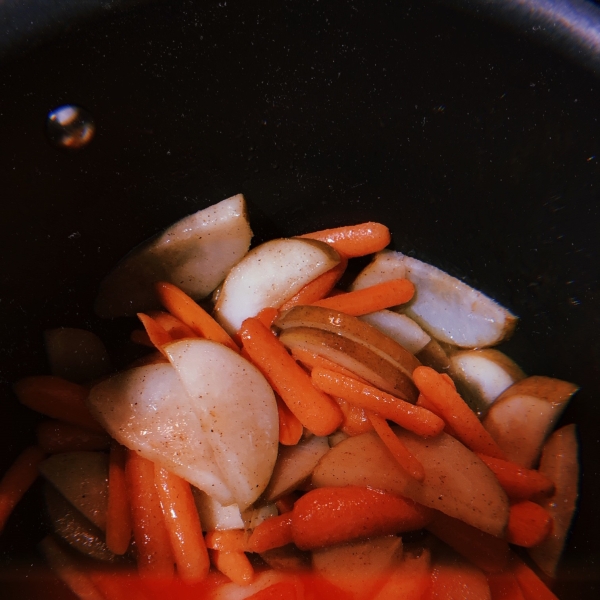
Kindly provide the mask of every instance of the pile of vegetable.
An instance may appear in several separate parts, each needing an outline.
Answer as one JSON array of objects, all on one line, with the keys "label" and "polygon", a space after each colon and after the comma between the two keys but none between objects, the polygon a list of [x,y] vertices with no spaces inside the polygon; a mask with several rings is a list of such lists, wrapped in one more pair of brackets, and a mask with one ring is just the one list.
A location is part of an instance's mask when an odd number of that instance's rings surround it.
[{"label": "pile of vegetable", "polygon": [[[28,377],[14,384],[20,402],[50,418],[38,426],[38,446],[27,448],[0,481],[0,529],[38,473],[46,479],[45,496],[53,532],[39,545],[49,564],[78,597],[100,599],[184,597],[251,600],[322,598],[426,600],[452,598],[543,600],[556,597],[542,580],[554,577],[575,509],[578,490],[578,449],[574,424],[552,431],[577,386],[550,377],[526,376],[510,358],[493,348],[511,334],[517,317],[486,296],[429,264],[388,249],[390,234],[385,225],[368,223],[270,241],[249,250],[252,234],[240,194],[188,217],[128,255],[103,282],[94,309],[104,318],[137,316],[143,327],[131,332],[132,341],[149,347],[148,353],[124,370],[112,374],[104,345],[93,333],[75,329],[48,330],[46,345],[53,375]],[[346,291],[336,287],[353,258],[374,254]]]}]

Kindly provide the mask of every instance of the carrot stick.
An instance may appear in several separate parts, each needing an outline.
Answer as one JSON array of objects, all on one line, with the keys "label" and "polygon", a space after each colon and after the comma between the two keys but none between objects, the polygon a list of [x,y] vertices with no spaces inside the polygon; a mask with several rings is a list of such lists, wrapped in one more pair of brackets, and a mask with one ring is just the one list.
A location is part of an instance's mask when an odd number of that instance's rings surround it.
[{"label": "carrot stick", "polygon": [[189,483],[155,464],[154,469],[156,485],[172,547],[179,576],[186,581],[199,581],[205,579],[210,569],[210,563],[198,513]]},{"label": "carrot stick", "polygon": [[444,427],[444,422],[434,414],[423,408],[416,406],[367,384],[363,384],[357,380],[322,368],[314,368],[311,377],[315,386],[324,392],[341,398],[351,403],[376,413],[421,436],[434,436],[440,433]]},{"label": "carrot stick", "polygon": [[336,266],[322,274],[307,284],[295,295],[284,303],[280,308],[281,312],[287,310],[297,305],[305,304],[311,304],[325,298],[334,287],[346,270],[348,260],[342,257],[341,261]]},{"label": "carrot stick", "polygon": [[490,468],[511,500],[527,500],[539,495],[547,496],[553,493],[554,487],[554,483],[547,477],[538,471],[522,467],[510,461],[495,458],[478,453],[479,458]]},{"label": "carrot stick", "polygon": [[517,581],[526,600],[558,600],[557,596],[550,590],[531,568],[527,565],[513,552],[510,557],[510,568]]},{"label": "carrot stick", "polygon": [[151,317],[143,313],[136,313],[139,319],[144,327],[149,339],[153,345],[158,350],[166,357],[166,354],[162,348],[162,346],[173,341],[169,333],[156,321]]},{"label": "carrot stick", "polygon": [[343,414],[343,420],[340,429],[349,436],[355,436],[373,430],[373,426],[367,415],[367,411],[360,407],[354,405],[339,397],[333,397]]},{"label": "carrot stick", "polygon": [[246,532],[242,529],[232,529],[230,530],[216,530],[207,532],[205,536],[205,542],[208,549],[215,550],[219,550],[225,552],[244,552],[248,550],[247,543],[248,537]]},{"label": "carrot stick", "polygon": [[306,234],[298,237],[313,239],[325,242],[332,246],[339,252],[347,257],[356,257],[363,256],[377,252],[384,248],[390,243],[391,239],[389,229],[385,226],[379,223],[371,222],[367,222],[358,225],[327,229]]},{"label": "carrot stick", "polygon": [[151,311],[147,314],[154,319],[170,336],[172,340],[177,340],[181,339],[198,337],[190,327],[189,327],[179,319],[167,312],[163,311]]},{"label": "carrot stick", "polygon": [[334,400],[313,386],[309,376],[296,362],[277,338],[258,319],[250,318],[244,321],[240,333],[245,349],[252,361],[263,374],[291,411],[306,428],[313,433],[320,436],[328,435],[337,429],[342,421],[342,413]]},{"label": "carrot stick", "polygon": [[125,473],[127,449],[113,440],[111,444],[109,457],[108,496],[108,503],[106,525],[106,544],[111,551],[118,555],[124,554],[128,549],[132,534],[131,511]]},{"label": "carrot stick", "polygon": [[525,600],[520,587],[513,574],[509,571],[504,571],[497,573],[489,573],[486,575],[491,595],[491,600]]},{"label": "carrot stick", "polygon": [[548,535],[552,528],[552,519],[549,513],[540,505],[528,500],[525,500],[511,505],[510,510],[506,533],[506,538],[509,543],[524,547],[531,548],[541,543]]},{"label": "carrot stick", "polygon": [[279,309],[272,307],[268,307],[261,310],[256,317],[265,327],[270,328],[273,323],[277,317],[279,313]]},{"label": "carrot stick", "polygon": [[210,556],[212,564],[222,573],[231,579],[235,583],[239,585],[247,585],[254,579],[254,570],[249,560],[244,552],[226,552],[219,550],[210,550]]},{"label": "carrot stick", "polygon": [[103,450],[108,449],[110,442],[110,438],[107,434],[89,430],[66,422],[55,420],[47,420],[38,424],[36,428],[37,440],[38,444],[46,454],[51,454],[75,451],[86,451]]},{"label": "carrot stick", "polygon": [[[429,400],[420,392],[417,401],[415,405],[424,408],[430,411],[435,414],[443,420],[443,411],[439,410],[438,406]],[[456,438],[458,437],[456,433],[452,427],[449,423],[445,422],[444,431],[450,435]]]},{"label": "carrot stick", "polygon": [[128,450],[125,469],[126,481],[130,499],[133,533],[137,548],[138,569],[141,575],[147,577],[172,578],[174,574],[174,562],[169,535],[166,528],[163,513],[154,480],[154,464],[133,451]]},{"label": "carrot stick", "polygon": [[507,542],[491,535],[443,513],[438,513],[427,527],[428,530],[479,568],[487,572],[500,572],[507,566],[510,550]]},{"label": "carrot stick", "polygon": [[279,422],[279,442],[283,445],[296,445],[301,439],[304,429],[302,424],[290,410],[280,397],[276,396]]},{"label": "carrot stick", "polygon": [[306,367],[308,371],[312,371],[313,368],[320,367],[348,376],[367,384],[367,381],[346,368],[325,357],[322,356],[301,348],[294,348],[292,351],[292,356],[299,362]]},{"label": "carrot stick", "polygon": [[421,462],[415,457],[410,452],[393,431],[385,419],[373,412],[368,412],[368,417],[375,430],[380,438],[401,467],[412,477],[419,482],[425,480],[425,471]]},{"label": "carrot stick", "polygon": [[64,421],[94,431],[104,432],[103,428],[93,419],[86,406],[85,401],[88,395],[88,391],[85,387],[54,376],[33,376],[24,378],[15,383],[13,388],[20,402],[26,406],[49,417]]},{"label": "carrot stick", "polygon": [[250,552],[261,553],[274,548],[278,548],[293,542],[292,531],[292,512],[269,518],[259,524],[253,531],[248,541],[248,549]]},{"label": "carrot stick", "polygon": [[445,422],[449,424],[456,433],[459,440],[474,452],[480,452],[493,457],[504,459],[504,454],[492,437],[483,426],[475,414],[451,385],[438,373],[430,367],[420,366],[413,371],[413,379],[419,390],[428,400],[437,406]]},{"label": "carrot stick", "polygon": [[160,301],[167,310],[191,329],[198,335],[207,339],[221,343],[238,352],[239,352],[239,347],[218,323],[190,297],[177,287],[167,282],[157,282],[155,289]]},{"label": "carrot stick", "polygon": [[292,512],[292,534],[295,544],[303,551],[350,541],[354,539],[398,533],[420,529],[427,525],[433,516],[433,511],[408,499],[389,493],[369,488],[356,486],[318,488],[308,492],[297,501]]},{"label": "carrot stick", "polygon": [[319,306],[332,309],[353,316],[359,316],[406,303],[414,296],[414,286],[408,279],[394,279],[362,289],[330,297],[312,303],[313,306]]},{"label": "carrot stick", "polygon": [[21,452],[0,480],[0,533],[4,528],[6,523],[10,515],[17,504],[36,479],[38,475],[38,464],[44,459],[44,452],[39,446],[30,446]]}]

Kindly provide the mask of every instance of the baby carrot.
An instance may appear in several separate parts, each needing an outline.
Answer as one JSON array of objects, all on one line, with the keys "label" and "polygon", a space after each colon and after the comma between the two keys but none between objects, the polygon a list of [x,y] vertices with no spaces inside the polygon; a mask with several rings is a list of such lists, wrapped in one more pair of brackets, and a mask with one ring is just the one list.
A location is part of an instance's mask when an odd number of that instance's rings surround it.
[{"label": "baby carrot", "polygon": [[39,446],[30,446],[21,452],[0,480],[0,532],[2,531],[10,515],[17,504],[36,479],[38,475],[38,464],[44,459],[44,452]]},{"label": "baby carrot", "polygon": [[109,459],[108,496],[108,503],[106,525],[106,544],[111,551],[118,555],[124,554],[129,546],[132,532],[131,511],[126,481],[125,468],[127,453],[127,449],[113,440],[110,449]]},{"label": "baby carrot", "polygon": [[513,552],[510,556],[510,569],[517,581],[526,600],[558,600],[557,596],[550,590],[529,566],[525,563]]},{"label": "baby carrot", "polygon": [[261,322],[254,318],[245,319],[240,332],[241,338],[245,349],[252,361],[263,374],[291,411],[306,428],[313,433],[320,436],[328,435],[337,429],[342,421],[342,414],[334,400],[313,386],[309,376],[296,362],[281,343]]},{"label": "baby carrot", "polygon": [[303,425],[280,398],[276,395],[279,423],[279,442],[283,445],[296,445],[301,439],[303,432]]},{"label": "baby carrot", "polygon": [[155,287],[158,296],[160,301],[167,310],[191,329],[198,335],[207,339],[221,343],[238,352],[239,352],[239,347],[218,323],[190,297],[177,287],[172,284],[165,282],[158,282]]},{"label": "baby carrot", "polygon": [[359,316],[406,303],[414,296],[414,286],[408,279],[394,279],[362,289],[334,296],[312,303],[313,306],[319,306],[332,309],[353,316]]},{"label": "baby carrot", "polygon": [[292,533],[292,513],[285,513],[285,514],[269,518],[259,524],[253,531],[248,541],[248,550],[256,553],[260,553],[289,544],[293,542]]},{"label": "baby carrot", "polygon": [[413,379],[420,392],[425,396],[427,400],[435,405],[445,422],[450,425],[460,441],[474,452],[480,452],[493,457],[504,459],[504,454],[492,437],[483,426],[475,414],[448,381],[433,369],[429,367],[421,366],[415,369],[413,373]]},{"label": "baby carrot", "polygon": [[510,510],[506,533],[506,538],[509,543],[524,547],[531,548],[541,543],[548,535],[552,528],[552,519],[549,513],[540,505],[528,500],[525,500],[511,505]]},{"label": "baby carrot", "polygon": [[242,529],[231,529],[229,530],[216,530],[207,532],[205,536],[205,542],[208,549],[215,550],[219,550],[223,552],[244,552],[248,550],[247,544],[248,538],[246,532]]},{"label": "baby carrot", "polygon": [[479,458],[490,468],[511,500],[527,500],[539,495],[550,495],[554,489],[554,483],[547,477],[538,471],[522,467],[510,461],[495,458],[478,453]]},{"label": "baby carrot", "polygon": [[373,426],[367,415],[367,411],[360,407],[352,404],[343,399],[338,397],[333,397],[343,414],[343,420],[340,429],[349,436],[353,436],[373,430]]},{"label": "baby carrot", "polygon": [[170,538],[178,574],[183,579],[189,581],[199,581],[205,579],[210,569],[210,563],[206,546],[203,536],[200,520],[189,483],[177,476],[156,465],[154,467],[155,481],[168,533]]},{"label": "baby carrot", "polygon": [[166,356],[161,346],[173,341],[170,335],[158,322],[148,315],[141,313],[137,313],[137,316],[144,327],[149,339],[154,347]]},{"label": "baby carrot", "polygon": [[367,222],[358,225],[327,229],[305,234],[298,237],[320,240],[331,245],[339,252],[347,257],[354,257],[363,256],[377,252],[384,248],[390,243],[391,239],[390,233],[388,228],[380,223],[372,222]]},{"label": "baby carrot", "polygon": [[433,512],[429,509],[410,500],[393,494],[369,488],[356,486],[318,488],[310,491],[296,501],[292,514],[292,533],[294,542],[300,549],[307,550],[346,542],[354,539],[405,532],[423,528],[431,520]]},{"label": "baby carrot", "polygon": [[94,431],[104,432],[103,428],[93,419],[86,406],[85,401],[88,395],[88,391],[85,387],[54,376],[30,376],[16,382],[13,388],[20,402],[26,406],[49,417],[61,420]]},{"label": "baby carrot", "polygon": [[341,398],[351,403],[376,413],[421,436],[434,436],[440,433],[444,427],[444,422],[434,414],[424,408],[418,407],[369,385],[364,384],[352,378],[321,368],[314,368],[311,376],[315,386],[324,392]]},{"label": "baby carrot", "polygon": [[292,348],[292,356],[310,371],[315,367],[319,367],[342,374],[360,381],[365,384],[368,382],[348,369],[323,356],[316,354],[302,348]]},{"label": "baby carrot", "polygon": [[254,570],[249,560],[244,552],[226,552],[219,550],[210,550],[210,556],[212,564],[222,573],[239,585],[248,585],[254,578]]},{"label": "baby carrot", "polygon": [[277,317],[279,313],[279,309],[272,307],[268,307],[261,310],[256,317],[259,321],[261,321],[265,327],[270,328],[274,321]]},{"label": "baby carrot", "polygon": [[488,573],[486,576],[490,590],[491,596],[491,600],[525,600],[519,584],[513,574],[510,571],[506,570],[498,573]]},{"label": "baby carrot", "polygon": [[412,477],[418,481],[423,481],[425,477],[425,471],[421,462],[415,457],[410,452],[395,434],[385,419],[377,414],[369,411],[368,416],[369,420],[380,438],[401,467]]},{"label": "baby carrot", "polygon": [[89,430],[72,424],[57,420],[47,420],[38,424],[36,428],[37,440],[38,444],[46,454],[51,454],[75,451],[85,451],[104,450],[108,448],[110,444],[110,438],[108,434]]},{"label": "baby carrot", "polygon": [[151,311],[147,314],[154,319],[170,336],[173,341],[181,339],[198,337],[191,328],[170,313],[163,311]]}]

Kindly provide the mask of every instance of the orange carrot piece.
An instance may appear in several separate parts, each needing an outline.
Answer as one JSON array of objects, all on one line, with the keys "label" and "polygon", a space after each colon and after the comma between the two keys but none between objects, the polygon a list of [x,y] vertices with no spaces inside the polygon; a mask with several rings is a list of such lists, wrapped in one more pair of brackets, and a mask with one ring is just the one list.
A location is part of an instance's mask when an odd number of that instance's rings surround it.
[{"label": "orange carrot piece", "polygon": [[491,595],[491,600],[525,600],[520,587],[513,574],[509,571],[504,571],[497,573],[489,573],[486,575]]},{"label": "orange carrot piece", "polygon": [[166,354],[162,348],[162,346],[173,341],[169,333],[156,321],[151,317],[143,313],[136,313],[143,326],[151,342],[156,349],[166,356]]},{"label": "orange carrot piece", "polygon": [[478,453],[479,458],[490,468],[511,500],[527,500],[537,496],[544,496],[551,495],[554,490],[554,483],[547,477],[538,471],[522,467],[510,461],[495,458]]},{"label": "orange carrot piece", "polygon": [[530,567],[525,563],[513,552],[510,557],[510,568],[517,581],[526,600],[558,600],[557,596],[551,591]]},{"label": "orange carrot piece", "polygon": [[231,530],[216,530],[207,532],[205,536],[205,541],[207,548],[224,552],[244,552],[248,550],[247,545],[248,537],[246,532],[241,529],[233,529]]},{"label": "orange carrot piece", "polygon": [[279,309],[272,307],[268,307],[261,310],[256,317],[265,327],[270,328],[273,323],[277,317],[279,313]]},{"label": "orange carrot piece", "polygon": [[162,311],[151,311],[147,314],[154,319],[170,336],[172,340],[177,340],[181,339],[198,337],[194,331],[179,319],[168,312]]},{"label": "orange carrot piece", "polygon": [[[426,409],[430,411],[435,414],[443,420],[443,412],[439,409],[437,405],[430,401],[420,392],[416,404],[416,405]],[[444,431],[453,437],[458,438],[456,433],[450,424],[444,421],[445,422]]]},{"label": "orange carrot piece", "polygon": [[474,452],[480,452],[493,457],[504,459],[504,454],[492,437],[483,426],[475,414],[452,386],[438,373],[430,367],[420,366],[413,371],[413,379],[420,392],[431,402],[437,406],[445,422],[449,424],[456,433],[459,440]]},{"label": "orange carrot piece", "polygon": [[311,305],[329,308],[353,316],[359,316],[406,303],[413,297],[415,289],[413,284],[408,279],[394,279],[362,289],[326,298],[313,303]]},{"label": "orange carrot piece", "polygon": [[310,377],[296,362],[277,338],[258,319],[250,318],[244,321],[240,333],[246,351],[255,365],[263,374],[291,411],[306,428],[313,433],[320,436],[328,435],[337,429],[342,421],[342,413],[334,400],[313,386]]},{"label": "orange carrot piece", "polygon": [[36,428],[37,440],[38,444],[46,454],[51,454],[75,451],[91,451],[108,449],[110,442],[110,438],[107,433],[92,431],[72,424],[57,420],[47,420],[38,424]]},{"label": "orange carrot piece", "polygon": [[154,468],[156,486],[175,559],[178,576],[187,581],[199,581],[205,579],[210,569],[210,563],[198,513],[189,483],[177,476],[160,467],[156,464]]},{"label": "orange carrot piece", "polygon": [[368,382],[348,369],[327,358],[304,349],[300,348],[294,348],[292,351],[292,356],[299,362],[306,367],[308,371],[312,371],[313,368],[320,367],[348,376],[367,384]]},{"label": "orange carrot piece", "polygon": [[203,309],[190,297],[177,287],[172,284],[165,282],[158,282],[155,287],[158,296],[160,301],[167,310],[191,329],[198,335],[207,339],[221,343],[239,353],[239,347],[221,326]]},{"label": "orange carrot piece", "polygon": [[428,530],[460,554],[472,562],[476,566],[484,571],[493,573],[502,571],[508,564],[510,550],[508,544],[505,540],[498,538],[469,525],[459,520],[438,512],[432,522],[427,525]]},{"label": "orange carrot piece", "polygon": [[329,244],[346,257],[356,257],[363,256],[377,252],[384,248],[390,243],[391,239],[390,233],[388,228],[380,223],[372,222],[367,222],[358,225],[327,229],[306,234],[298,237],[318,240]]},{"label": "orange carrot piece", "polygon": [[511,505],[510,510],[506,533],[506,538],[509,543],[524,547],[531,548],[541,543],[549,534],[552,528],[553,521],[551,516],[548,511],[538,504],[525,500]]},{"label": "orange carrot piece", "polygon": [[328,487],[313,489],[297,500],[292,513],[292,533],[294,542],[300,549],[308,550],[349,541],[354,539],[405,532],[420,529],[427,525],[434,514],[432,510],[405,498],[389,493],[369,488],[356,486]]},{"label": "orange carrot piece", "polygon": [[239,585],[248,585],[254,578],[254,570],[249,560],[244,552],[226,552],[219,550],[210,550],[210,556],[212,564],[222,573],[228,577],[235,583]]},{"label": "orange carrot piece", "polygon": [[281,312],[287,310],[297,305],[307,304],[311,304],[324,298],[328,295],[345,272],[347,265],[347,259],[342,257],[341,261],[336,266],[322,274],[307,284],[292,297],[285,302],[280,308]]},{"label": "orange carrot piece", "polygon": [[39,446],[31,446],[23,450],[5,473],[0,480],[0,533],[4,528],[6,523],[13,510],[25,493],[35,481],[38,475],[38,466],[44,457],[44,452]]},{"label": "orange carrot piece", "polygon": [[343,420],[340,426],[341,431],[350,436],[360,435],[361,434],[373,430],[373,426],[365,410],[358,406],[354,405],[339,397],[334,397],[334,398],[343,414]]},{"label": "orange carrot piece", "polygon": [[108,503],[106,525],[106,544],[111,551],[118,555],[123,555],[128,549],[131,539],[132,531],[131,510],[126,480],[125,469],[127,454],[127,449],[113,440],[111,444],[109,458],[108,495]]},{"label": "orange carrot piece", "polygon": [[89,392],[85,387],[55,376],[32,376],[21,379],[14,384],[14,390],[20,402],[26,406],[49,417],[64,421],[94,431],[104,432],[103,428],[95,421],[89,412],[85,402]]},{"label": "orange carrot piece", "polygon": [[322,368],[314,368],[311,377],[315,386],[324,392],[341,398],[351,403],[376,413],[421,436],[436,436],[444,429],[444,422],[437,416],[424,408],[416,406],[369,385],[364,384],[357,380]]},{"label": "orange carrot piece", "polygon": [[400,466],[412,477],[419,482],[425,480],[425,471],[421,462],[415,457],[411,453],[395,434],[385,419],[377,414],[369,411],[368,417],[378,435]]},{"label": "orange carrot piece", "polygon": [[169,535],[166,527],[160,502],[154,480],[154,464],[130,450],[127,453],[125,473],[131,508],[133,533],[137,548],[138,569],[141,575],[147,577],[172,578],[174,574],[174,560]]},{"label": "orange carrot piece", "polygon": [[304,429],[302,424],[290,410],[280,397],[276,395],[279,423],[279,442],[283,445],[295,445],[300,441]]},{"label": "orange carrot piece", "polygon": [[248,541],[248,550],[251,552],[260,553],[289,544],[293,542],[292,529],[292,513],[285,514],[269,518],[259,524],[253,531]]}]

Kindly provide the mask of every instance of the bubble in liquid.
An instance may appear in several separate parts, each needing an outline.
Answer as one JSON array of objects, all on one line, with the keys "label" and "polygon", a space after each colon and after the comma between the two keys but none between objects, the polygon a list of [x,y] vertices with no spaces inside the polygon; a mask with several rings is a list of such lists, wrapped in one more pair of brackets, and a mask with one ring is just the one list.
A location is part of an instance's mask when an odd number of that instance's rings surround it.
[{"label": "bubble in liquid", "polygon": [[53,110],[48,114],[47,123],[47,133],[51,142],[58,147],[77,150],[82,148],[89,144],[93,138],[95,133],[95,124],[93,119],[89,113],[84,109],[75,105],[63,105]]}]

